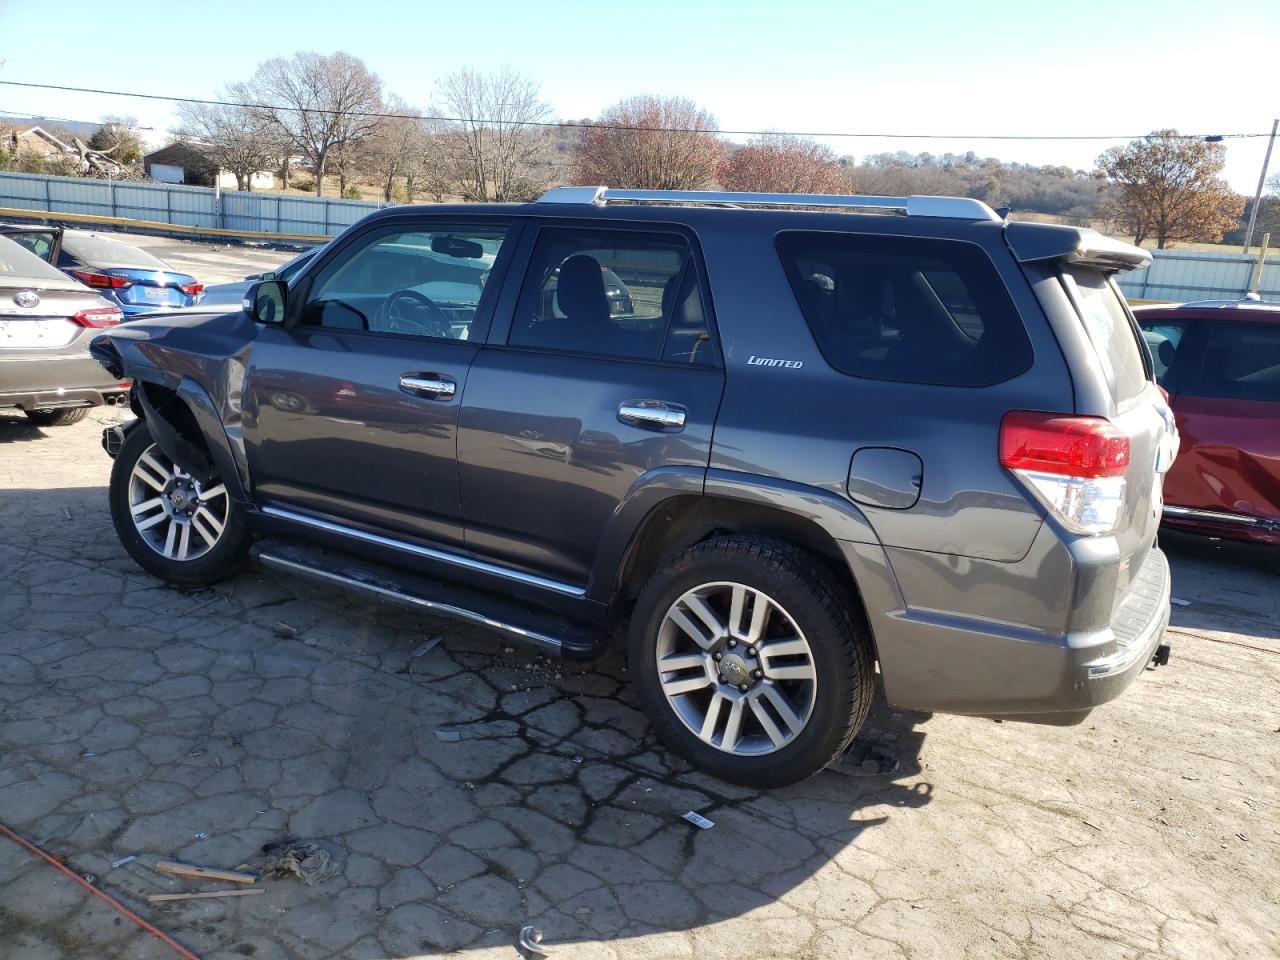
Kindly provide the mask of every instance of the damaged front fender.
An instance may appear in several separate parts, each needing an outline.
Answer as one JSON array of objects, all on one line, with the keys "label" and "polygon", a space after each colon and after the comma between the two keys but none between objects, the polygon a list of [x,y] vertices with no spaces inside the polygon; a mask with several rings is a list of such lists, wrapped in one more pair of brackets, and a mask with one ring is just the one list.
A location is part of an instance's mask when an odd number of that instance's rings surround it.
[{"label": "damaged front fender", "polygon": [[[233,499],[247,504],[250,488],[241,429],[241,400],[248,352],[257,333],[257,325],[241,312],[217,315],[204,314],[158,315],[129,322],[96,337],[90,347],[91,354],[115,377],[133,379],[135,387],[130,401],[135,413],[146,423],[155,442],[175,463],[204,483],[216,476],[226,485]],[[115,438],[103,436],[109,454],[114,441],[123,442],[123,431]]]}]

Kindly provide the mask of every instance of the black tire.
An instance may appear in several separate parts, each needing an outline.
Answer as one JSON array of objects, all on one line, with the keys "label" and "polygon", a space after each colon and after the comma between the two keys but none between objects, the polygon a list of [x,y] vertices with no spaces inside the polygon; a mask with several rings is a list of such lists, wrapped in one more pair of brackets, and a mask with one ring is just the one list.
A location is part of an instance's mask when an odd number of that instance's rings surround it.
[{"label": "black tire", "polygon": [[26,416],[34,425],[42,427],[49,426],[65,426],[80,422],[86,417],[89,411],[90,407],[67,407],[61,408],[30,410],[24,411]]},{"label": "black tire", "polygon": [[[659,737],[669,748],[705,772],[724,780],[761,789],[793,784],[820,772],[848,746],[866,718],[875,686],[872,643],[852,593],[819,558],[791,544],[762,537],[726,536],[701,542],[671,558],[650,578],[638,599],[631,623],[628,653],[633,680],[640,702]],[[807,724],[786,745],[759,756],[740,756],[703,741],[679,716],[664,693],[656,660],[659,632],[669,609],[687,592],[707,583],[731,581],[764,592],[781,607],[807,640],[818,679]]]},{"label": "black tire", "polygon": [[228,498],[228,513],[221,534],[214,545],[204,554],[193,559],[181,560],[163,556],[146,541],[133,520],[129,499],[130,481],[136,464],[154,443],[144,421],[129,432],[112,466],[109,491],[110,511],[118,538],[129,554],[143,569],[167,581],[186,586],[208,585],[233,576],[247,564],[252,536],[241,520],[236,504]]}]

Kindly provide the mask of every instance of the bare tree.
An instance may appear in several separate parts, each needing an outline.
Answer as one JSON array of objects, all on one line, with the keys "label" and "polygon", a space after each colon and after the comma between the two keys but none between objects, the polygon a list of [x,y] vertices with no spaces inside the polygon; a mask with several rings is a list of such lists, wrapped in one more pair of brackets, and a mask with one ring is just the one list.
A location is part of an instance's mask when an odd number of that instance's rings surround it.
[{"label": "bare tree", "polygon": [[417,177],[425,151],[425,122],[417,111],[411,109],[396,97],[391,97],[386,104],[387,116],[381,119],[366,144],[366,152],[368,172],[377,176],[381,186],[384,201],[390,202],[395,198],[395,182],[397,178],[405,179],[407,184]]},{"label": "bare tree", "polygon": [[1183,137],[1172,129],[1157,131],[1125,145],[1110,148],[1098,158],[1096,175],[1114,185],[1117,190],[1113,213],[1139,243],[1153,235],[1160,250],[1173,241],[1219,241],[1243,211],[1244,202],[1219,175],[1225,165],[1225,149],[1221,144]]},{"label": "bare tree", "polygon": [[852,181],[831,150],[811,139],[784,135],[770,134],[755,138],[746,145],[733,150],[720,166],[718,176],[721,186],[728,190],[745,191],[825,194],[847,194],[852,192]]},{"label": "bare tree", "polygon": [[445,125],[444,138],[453,180],[452,191],[468,200],[486,202],[516,202],[534,199],[553,179],[548,131],[537,124],[548,119],[551,109],[541,98],[539,87],[533,80],[508,68],[487,76],[465,68],[441,80],[438,89],[442,110],[456,119]]},{"label": "bare tree", "polygon": [[[253,175],[276,167],[282,154],[288,151],[287,141],[281,136],[281,128],[268,111],[229,104],[184,104],[179,107],[180,125],[178,135],[199,142],[218,169],[227,170],[235,176],[238,190],[251,191]],[[247,90],[233,86],[224,93],[225,100],[243,102]]]},{"label": "bare tree", "polygon": [[341,51],[328,55],[312,52],[300,52],[289,58],[274,58],[260,64],[248,86],[270,109],[270,114],[298,150],[312,165],[316,174],[316,196],[322,195],[324,177],[330,156],[336,151],[350,152],[373,133],[381,110],[382,82],[361,60]]},{"label": "bare tree", "polygon": [[718,124],[711,114],[687,98],[644,95],[627,98],[605,109],[594,125],[582,130],[574,154],[577,177],[581,182],[642,189],[688,190],[706,187],[714,181],[718,165],[723,155],[723,144],[717,133]]}]

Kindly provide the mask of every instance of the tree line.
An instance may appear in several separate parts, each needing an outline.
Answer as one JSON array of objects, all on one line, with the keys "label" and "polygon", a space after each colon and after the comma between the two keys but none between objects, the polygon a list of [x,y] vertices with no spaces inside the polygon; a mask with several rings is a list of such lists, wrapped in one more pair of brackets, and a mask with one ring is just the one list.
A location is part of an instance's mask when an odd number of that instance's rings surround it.
[{"label": "tree line", "polygon": [[[970,196],[1000,208],[1132,235],[1136,242],[1218,241],[1239,227],[1246,205],[1221,178],[1225,146],[1163,130],[1102,153],[1092,170],[1004,162],[975,154],[885,153],[861,158],[839,155],[811,138],[764,133],[741,145],[726,140],[713,113],[686,97],[641,95],[624,98],[592,118],[558,121],[534,80],[509,68],[487,74],[464,68],[437,82],[432,103],[417,109],[393,94],[363,61],[347,53],[300,52],[262,62],[247,80],[226,85],[216,103],[180,103],[177,139],[198,142],[211,161],[235,176],[240,189],[249,190],[255,173],[274,172],[284,186],[304,186],[323,196],[327,178],[336,179],[340,195],[360,197],[359,184],[375,185],[386,201],[525,202],[560,183],[600,184],[641,189],[687,190],[708,189],[790,193]],[[137,159],[140,143],[126,122],[111,117],[94,138],[119,159]],[[1280,215],[1280,183],[1274,183],[1260,222]]]}]

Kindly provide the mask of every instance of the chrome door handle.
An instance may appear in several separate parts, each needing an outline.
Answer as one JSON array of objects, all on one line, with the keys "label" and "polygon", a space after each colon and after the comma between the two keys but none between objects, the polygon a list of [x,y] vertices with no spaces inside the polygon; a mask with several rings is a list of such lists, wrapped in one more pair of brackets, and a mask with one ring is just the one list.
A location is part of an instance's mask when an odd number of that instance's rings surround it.
[{"label": "chrome door handle", "polygon": [[618,408],[618,418],[621,422],[636,426],[666,430],[674,432],[684,429],[688,412],[680,405],[654,400],[632,400],[622,402]]},{"label": "chrome door handle", "polygon": [[416,395],[439,400],[452,398],[456,392],[456,384],[452,379],[430,374],[405,374],[399,379],[400,390]]}]

